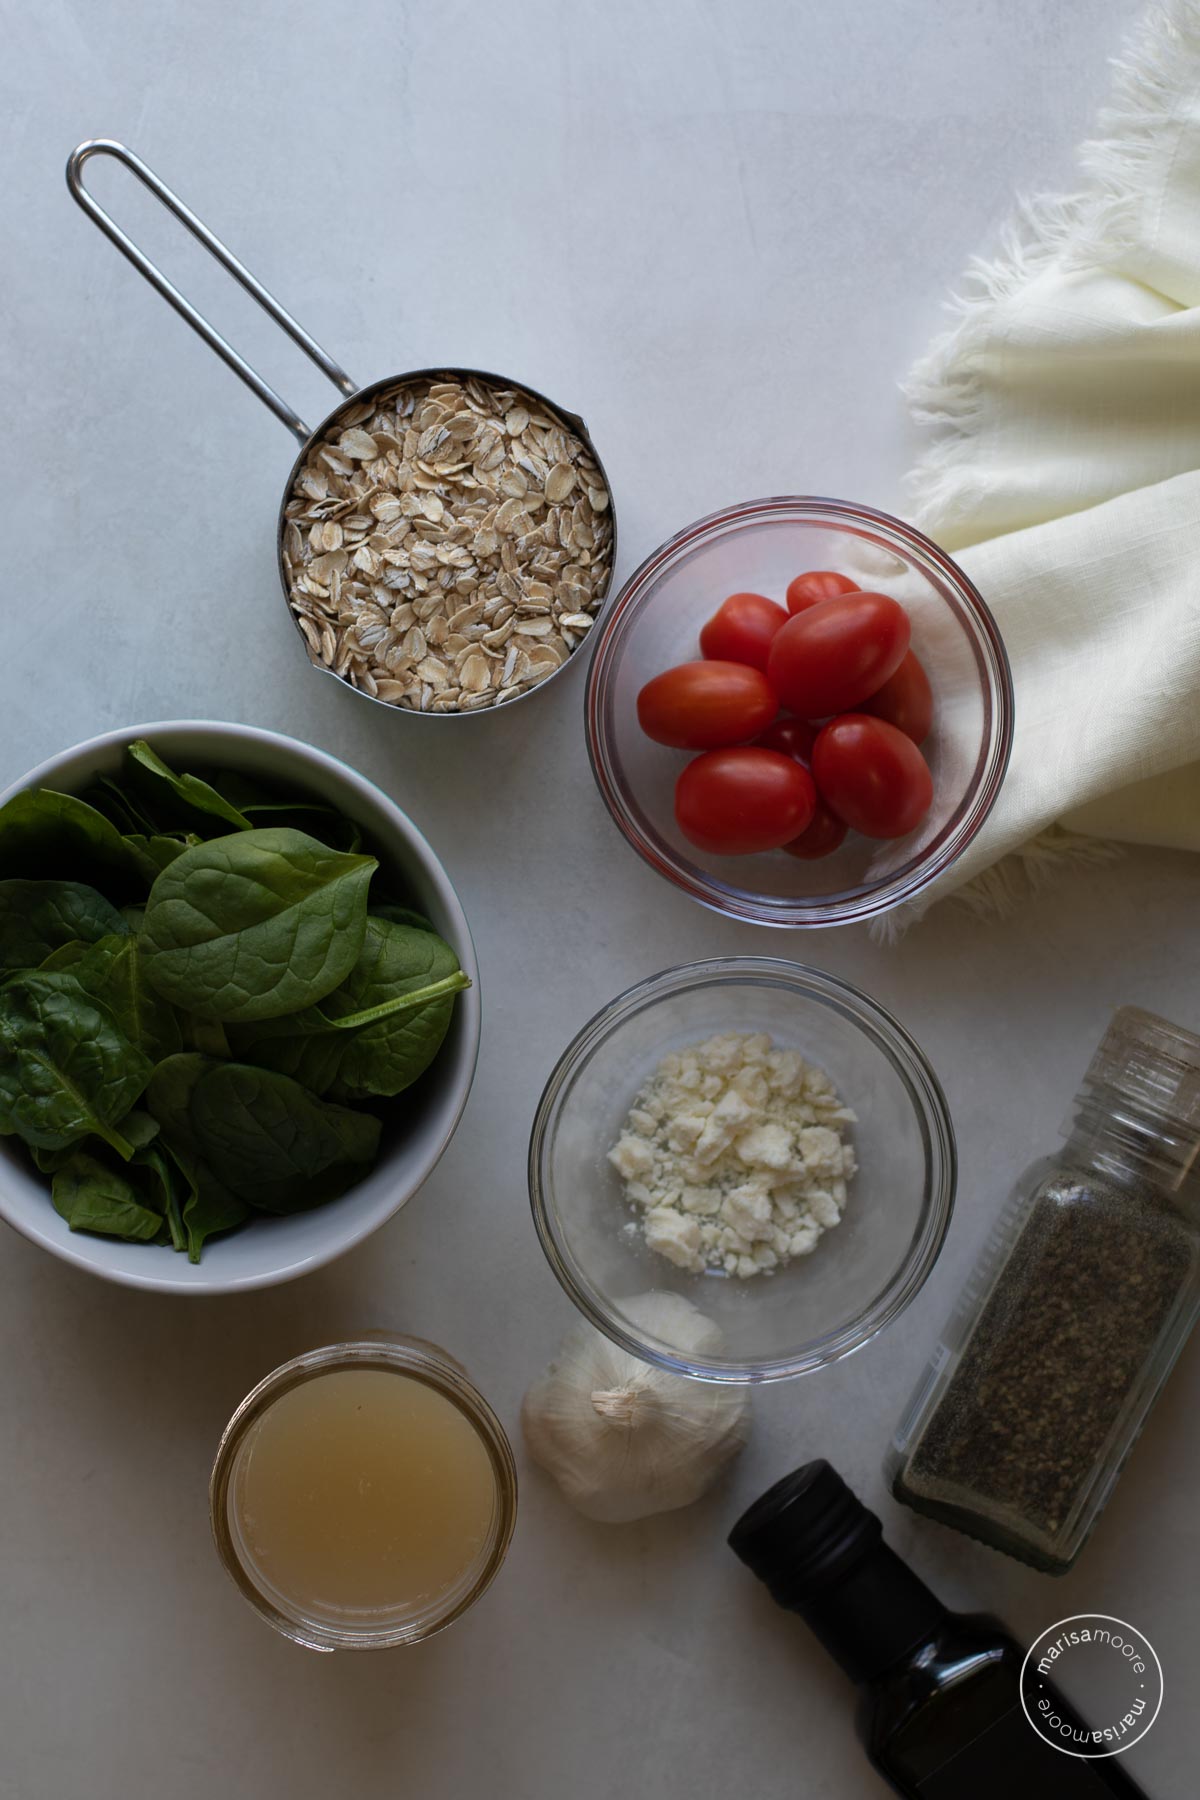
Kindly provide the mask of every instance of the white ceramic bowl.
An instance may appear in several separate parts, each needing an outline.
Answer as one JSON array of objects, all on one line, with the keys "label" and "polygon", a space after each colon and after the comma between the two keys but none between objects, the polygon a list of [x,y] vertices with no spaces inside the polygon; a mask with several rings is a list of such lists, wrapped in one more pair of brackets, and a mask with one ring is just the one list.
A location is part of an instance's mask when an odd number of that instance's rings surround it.
[{"label": "white ceramic bowl", "polygon": [[131,1243],[71,1231],[53,1209],[47,1181],[34,1170],[20,1140],[0,1137],[0,1215],[27,1238],[68,1262],[118,1284],[187,1295],[227,1293],[280,1284],[324,1265],[367,1238],[407,1202],[433,1170],[458,1125],[473,1080],[480,1036],[478,971],[470,931],[458,897],[429,844],[401,809],[376,786],[330,755],[270,731],[214,722],[171,722],[133,726],[97,737],[47,760],[0,795],[0,805],[30,786],[76,791],[98,772],[118,770],[126,743],[143,736],[176,768],[223,767],[314,795],[337,806],[359,823],[396,885],[452,945],[473,986],[458,997],[449,1033],[432,1067],[420,1081],[422,1108],[413,1123],[385,1131],[380,1160],[370,1175],[343,1197],[300,1215],[256,1218],[232,1234],[209,1240],[197,1265],[169,1247]]}]

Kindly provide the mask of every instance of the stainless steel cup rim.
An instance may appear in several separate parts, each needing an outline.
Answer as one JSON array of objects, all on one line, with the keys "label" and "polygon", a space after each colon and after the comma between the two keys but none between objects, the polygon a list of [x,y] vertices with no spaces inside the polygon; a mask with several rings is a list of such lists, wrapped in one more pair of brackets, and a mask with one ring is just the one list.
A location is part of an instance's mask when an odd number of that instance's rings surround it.
[{"label": "stainless steel cup rim", "polygon": [[[71,196],[138,271],[297,439],[301,445],[286,481],[277,516],[276,541],[277,564],[287,610],[311,668],[334,679],[343,688],[395,715],[419,718],[459,719],[492,717],[538,695],[580,660],[586,640],[550,675],[510,701],[465,711],[423,712],[395,705],[356,687],[332,669],[313,662],[291,605],[282,551],[287,508],[301,464],[344,413],[390,389],[429,378],[474,379],[519,392],[537,401],[576,432],[593,458],[609,492],[612,527],[612,567],[594,615],[598,621],[611,601],[617,554],[617,523],[609,477],[583,418],[527,382],[480,369],[445,364],[389,375],[361,388],[136,153],[117,140],[100,138],[82,141],[67,159],[66,178]],[[125,166],[247,292],[341,392],[339,402],[313,430],[171,282],[100,205],[83,183],[84,165],[95,156],[109,157]]]},{"label": "stainless steel cup rim", "polygon": [[576,432],[593,458],[609,492],[612,521],[612,568],[594,616],[596,621],[586,640],[549,676],[511,700],[490,707],[451,712],[423,712],[397,706],[354,686],[331,669],[308,660],[315,672],[332,677],[341,686],[393,714],[418,718],[474,719],[492,717],[534,697],[581,660],[579,652],[586,649],[612,599],[617,547],[617,525],[609,478],[582,416],[567,410],[527,382],[485,370],[451,365],[440,365],[382,378],[344,397],[315,429],[304,439],[287,478],[278,512],[276,536],[277,565],[288,611],[298,635],[303,639],[296,615],[292,612],[283,557],[283,538],[287,520],[286,510],[296,479],[312,448],[322,441],[345,413],[393,388],[427,379],[479,380],[535,400]]}]

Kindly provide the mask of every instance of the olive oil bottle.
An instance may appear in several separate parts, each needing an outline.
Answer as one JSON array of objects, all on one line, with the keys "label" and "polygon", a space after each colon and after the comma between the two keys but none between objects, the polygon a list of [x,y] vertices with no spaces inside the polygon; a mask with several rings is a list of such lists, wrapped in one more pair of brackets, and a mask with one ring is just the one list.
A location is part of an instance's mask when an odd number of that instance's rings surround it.
[{"label": "olive oil bottle", "polygon": [[[904,1800],[1147,1800],[1113,1756],[1088,1760],[1062,1753],[1037,1733],[1024,1715],[1018,1686],[1024,1651],[995,1618],[952,1613],[885,1543],[879,1518],[862,1504],[827,1461],[817,1460],[783,1478],[746,1511],[730,1535],[729,1544],[784,1608],[799,1613],[853,1682],[860,1686],[859,1730],[871,1762]],[[1066,1702],[1054,1695],[1061,1715],[1082,1725]]]}]

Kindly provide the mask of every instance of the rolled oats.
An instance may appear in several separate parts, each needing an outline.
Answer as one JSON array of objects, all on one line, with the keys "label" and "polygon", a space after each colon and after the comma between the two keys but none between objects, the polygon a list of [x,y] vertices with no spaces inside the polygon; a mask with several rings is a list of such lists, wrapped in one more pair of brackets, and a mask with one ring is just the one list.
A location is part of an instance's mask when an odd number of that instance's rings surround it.
[{"label": "rolled oats", "polygon": [[389,704],[415,711],[458,711],[505,704],[552,674],[587,634],[611,577],[613,533],[609,493],[588,446],[540,398],[480,380],[443,375],[397,384],[373,398],[346,408],[304,459],[285,507],[282,557],[290,604],[313,661]]}]

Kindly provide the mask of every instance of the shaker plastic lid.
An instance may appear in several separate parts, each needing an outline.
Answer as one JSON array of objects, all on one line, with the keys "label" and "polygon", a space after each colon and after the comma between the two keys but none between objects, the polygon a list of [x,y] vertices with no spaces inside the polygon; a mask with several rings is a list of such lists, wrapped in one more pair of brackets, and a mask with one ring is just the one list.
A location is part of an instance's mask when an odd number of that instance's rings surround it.
[{"label": "shaker plastic lid", "polygon": [[808,1463],[779,1481],[750,1506],[731,1531],[728,1544],[783,1605],[798,1606],[832,1583],[840,1580],[881,1541],[882,1527],[879,1518],[861,1502],[827,1460],[821,1459]]},{"label": "shaker plastic lid", "polygon": [[1085,1086],[1104,1085],[1149,1114],[1182,1127],[1200,1130],[1200,1037],[1160,1017],[1135,1007],[1128,1006],[1117,1009],[1085,1075]]}]

